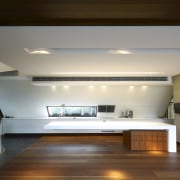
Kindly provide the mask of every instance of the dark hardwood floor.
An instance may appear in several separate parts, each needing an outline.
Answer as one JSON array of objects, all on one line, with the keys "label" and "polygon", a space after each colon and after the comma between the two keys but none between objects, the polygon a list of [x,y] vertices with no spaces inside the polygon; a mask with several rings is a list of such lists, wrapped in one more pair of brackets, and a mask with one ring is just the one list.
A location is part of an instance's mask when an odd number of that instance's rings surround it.
[{"label": "dark hardwood floor", "polygon": [[28,134],[24,135],[20,134],[7,134],[9,135],[5,135],[1,136],[2,140],[2,142],[3,152],[5,149],[5,152],[1,153],[0,156],[0,166],[4,165],[5,163],[13,158],[17,155],[23,152],[24,152],[25,149],[31,145],[41,137],[41,135],[35,134]]},{"label": "dark hardwood floor", "polygon": [[148,152],[143,152],[131,151],[124,146],[122,140],[122,135],[115,134],[109,135],[77,135],[47,135],[43,136],[23,152],[7,163],[0,168],[0,179],[5,180],[60,180],[85,180],[83,179],[92,180],[111,180],[115,179],[134,180],[180,180],[180,146],[178,145],[178,153],[158,152],[154,151]]}]

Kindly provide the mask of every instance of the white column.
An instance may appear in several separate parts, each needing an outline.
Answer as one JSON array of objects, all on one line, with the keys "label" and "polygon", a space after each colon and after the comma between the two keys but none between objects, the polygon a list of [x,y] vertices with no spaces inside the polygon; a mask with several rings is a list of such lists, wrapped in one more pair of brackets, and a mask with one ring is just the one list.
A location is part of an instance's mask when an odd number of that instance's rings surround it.
[{"label": "white column", "polygon": [[0,120],[0,154],[2,151],[2,120]]},{"label": "white column", "polygon": [[177,152],[176,136],[176,126],[171,126],[170,128],[169,126],[168,135],[168,152]]}]

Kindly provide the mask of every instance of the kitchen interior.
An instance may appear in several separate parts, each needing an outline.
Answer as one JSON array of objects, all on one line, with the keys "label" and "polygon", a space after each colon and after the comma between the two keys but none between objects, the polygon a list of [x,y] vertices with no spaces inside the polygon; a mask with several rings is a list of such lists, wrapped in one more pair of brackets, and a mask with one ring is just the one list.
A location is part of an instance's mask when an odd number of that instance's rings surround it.
[{"label": "kitchen interior", "polygon": [[5,0],[0,2],[0,150],[0,179],[45,180],[66,179],[70,180],[93,179],[124,179],[128,180],[143,179],[157,180],[162,179],[180,179],[179,169],[180,155],[180,70],[180,32],[180,2],[176,0],[157,1],[147,0],[126,1],[106,0],[86,1],[78,0],[56,1],[49,0],[39,1]]},{"label": "kitchen interior", "polygon": [[[176,141],[180,141],[179,126],[179,86],[180,82],[179,75],[179,61],[180,51],[178,47],[179,41],[179,27],[88,27],[1,27],[0,32],[2,41],[0,53],[1,55],[1,67],[5,69],[1,73],[0,105],[3,116],[1,125],[2,127],[2,134],[61,133],[122,133],[126,130],[163,129],[168,130],[166,151],[176,152]],[[178,110],[174,114],[174,103]],[[153,39],[148,35],[153,33]],[[35,46],[39,48],[27,48]],[[132,37],[128,39],[125,37]]]}]

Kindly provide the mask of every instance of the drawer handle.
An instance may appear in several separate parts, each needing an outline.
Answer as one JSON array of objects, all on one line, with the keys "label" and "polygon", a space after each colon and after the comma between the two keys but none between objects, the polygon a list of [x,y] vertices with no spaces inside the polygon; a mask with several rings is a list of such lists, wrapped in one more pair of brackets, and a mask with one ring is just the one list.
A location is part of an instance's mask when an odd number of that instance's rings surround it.
[{"label": "drawer handle", "polygon": [[108,131],[104,130],[100,132],[116,132],[113,130],[106,130]]}]

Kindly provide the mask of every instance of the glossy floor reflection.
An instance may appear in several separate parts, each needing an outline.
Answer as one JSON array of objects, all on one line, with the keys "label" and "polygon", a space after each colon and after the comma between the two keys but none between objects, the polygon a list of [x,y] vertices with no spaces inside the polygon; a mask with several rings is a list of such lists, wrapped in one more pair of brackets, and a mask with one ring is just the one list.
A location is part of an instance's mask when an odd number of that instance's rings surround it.
[{"label": "glossy floor reflection", "polygon": [[4,165],[5,163],[13,158],[17,155],[23,152],[24,150],[41,137],[41,135],[22,135],[18,134],[20,135],[6,135],[2,136],[2,146],[5,151],[6,152],[1,153],[0,156],[0,166]]},{"label": "glossy floor reflection", "polygon": [[0,167],[0,179],[7,180],[15,179],[22,180],[60,180],[104,180],[122,179],[131,180],[161,180],[168,180],[166,179],[173,180],[180,179],[179,166],[180,168],[180,147],[178,144],[178,153],[156,152],[137,152],[131,151],[124,146],[122,142],[122,135],[86,135],[88,134],[80,135],[60,135],[41,136],[41,138],[35,137],[33,144],[24,150],[14,158]]}]

